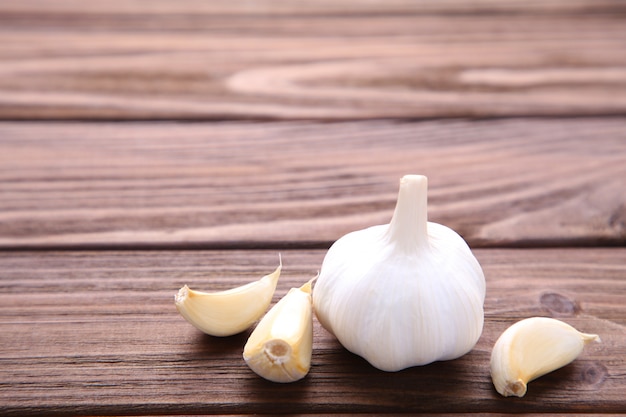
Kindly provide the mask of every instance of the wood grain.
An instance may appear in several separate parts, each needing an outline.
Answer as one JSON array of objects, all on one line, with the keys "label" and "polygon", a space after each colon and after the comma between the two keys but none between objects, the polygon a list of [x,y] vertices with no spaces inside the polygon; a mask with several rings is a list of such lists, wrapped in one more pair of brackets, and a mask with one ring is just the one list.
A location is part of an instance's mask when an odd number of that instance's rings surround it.
[{"label": "wood grain", "polygon": [[[0,4],[0,416],[279,414],[311,415],[386,414],[499,415],[503,413],[616,415],[626,411],[626,121],[626,3],[611,0],[479,1],[445,0],[323,0],[135,1],[23,0]],[[388,222],[394,208],[399,177],[409,172],[429,176],[429,219],[456,229],[475,250],[487,278],[484,332],[473,352],[459,359],[393,373],[379,372],[345,349],[315,321],[313,367],[305,380],[282,386],[264,381],[249,370],[240,356],[249,332],[225,339],[202,335],[176,313],[172,297],[183,284],[206,290],[226,289],[249,282],[274,269],[281,252],[284,266],[274,301],[318,272],[327,246],[348,231]],[[493,342],[511,323],[528,316],[553,316],[601,337],[603,343],[590,345],[575,362],[532,383],[525,398],[500,398],[491,385],[488,362]]]},{"label": "wood grain", "polygon": [[[173,305],[173,295],[182,284],[208,290],[224,289],[250,281],[274,269],[278,259],[277,251],[120,251],[0,252],[0,412],[4,415],[212,414],[245,413],[346,413],[350,412],[547,413],[617,413],[626,409],[626,330],[626,281],[625,248],[605,249],[536,250],[476,250],[487,277],[486,320],[483,334],[474,351],[458,360],[433,364],[396,373],[378,372],[361,359],[347,352],[315,320],[313,366],[308,376],[300,382],[281,386],[261,380],[247,368],[240,355],[248,333],[228,338],[204,337],[178,315]],[[501,398],[492,387],[488,367],[490,349],[501,332],[516,320],[536,315],[557,317],[584,331],[600,333],[602,343],[588,346],[580,357],[570,365],[531,383],[526,398]],[[325,254],[324,250],[283,250],[284,267],[274,301],[315,274]]]},{"label": "wood grain", "polygon": [[305,2],[271,1],[250,2],[154,1],[112,1],[102,2],[32,0],[0,3],[0,119],[109,119],[120,120],[143,119],[313,119],[317,120],[433,117],[624,114],[626,110],[626,6],[614,1],[585,1],[511,2],[411,1],[372,2],[365,0]]},{"label": "wood grain", "polygon": [[325,247],[347,232],[389,221],[395,205],[399,177],[410,172],[429,176],[429,219],[456,229],[472,246],[623,245],[626,240],[626,121],[615,118],[590,119],[520,119],[477,121],[431,121],[405,123],[386,121],[314,124],[308,123],[212,123],[187,124],[165,123],[72,123],[0,123],[0,248],[108,247],[129,248],[250,247]]}]

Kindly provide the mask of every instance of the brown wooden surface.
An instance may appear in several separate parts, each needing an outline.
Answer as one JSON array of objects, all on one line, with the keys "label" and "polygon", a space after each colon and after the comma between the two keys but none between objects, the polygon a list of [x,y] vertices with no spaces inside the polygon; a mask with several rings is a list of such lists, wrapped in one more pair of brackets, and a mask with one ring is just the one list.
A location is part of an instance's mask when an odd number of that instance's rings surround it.
[{"label": "brown wooden surface", "polygon": [[229,118],[276,119],[358,119],[386,117],[416,117],[623,114],[626,109],[626,46],[625,3],[612,1],[487,1],[471,2],[407,1],[375,2],[356,0],[311,2],[239,1],[216,2],[188,1],[110,1],[104,2],[28,0],[0,2],[0,119],[218,119]]},{"label": "brown wooden surface", "polygon": [[[3,276],[0,298],[1,332],[0,403],[5,414],[20,415],[51,412],[99,414],[224,413],[442,412],[616,412],[625,410],[626,356],[626,280],[625,249],[582,249],[561,250],[476,250],[487,279],[486,318],[483,334],[473,352],[459,359],[393,373],[380,372],[346,351],[315,321],[312,369],[302,382],[284,385],[264,381],[249,370],[240,355],[248,333],[223,339],[204,336],[185,321],[174,309],[173,296],[183,284],[206,289],[222,289],[254,280],[276,267],[278,251],[202,251],[22,252],[0,253],[0,266]],[[579,359],[564,368],[529,384],[528,395],[522,399],[500,397],[491,386],[488,363],[491,347],[500,333],[520,317],[542,315],[557,317],[584,331],[599,333],[603,343],[589,345]],[[315,275],[326,251],[322,250],[282,251],[283,269],[274,300]]]},{"label": "brown wooden surface", "polygon": [[[626,412],[626,3],[611,0],[479,1],[397,0],[247,1],[159,0],[126,1],[22,0],[0,2],[0,415],[352,414],[436,413],[490,415],[506,413],[606,415]],[[473,352],[459,359],[391,374],[377,371],[344,349],[316,322],[311,374],[296,384],[278,385],[261,380],[246,367],[240,355],[248,333],[221,339],[203,336],[177,314],[172,297],[184,283],[207,290],[228,288],[254,279],[274,269],[280,251],[285,266],[274,300],[316,274],[329,244],[346,232],[388,221],[394,208],[399,177],[409,172],[429,176],[429,218],[459,231],[474,249],[488,277],[484,332]],[[489,351],[499,334],[512,322],[535,315],[556,317],[603,338],[568,366],[531,383],[526,398],[501,398],[492,387],[488,372]]]},{"label": "brown wooden surface", "polygon": [[287,244],[323,247],[349,231],[389,221],[394,208],[399,178],[406,173],[421,173],[430,177],[429,208],[431,220],[446,224],[461,233],[472,246],[623,244],[626,240],[626,121],[615,117],[564,121],[556,119],[520,119],[480,121],[439,121],[407,123],[381,121],[326,124],[297,123],[259,124],[222,123],[216,124],[124,123],[89,124],[0,123],[0,137],[11,138],[0,143],[0,176],[2,195],[0,202],[0,247],[108,246],[121,247],[199,247],[283,245]]}]

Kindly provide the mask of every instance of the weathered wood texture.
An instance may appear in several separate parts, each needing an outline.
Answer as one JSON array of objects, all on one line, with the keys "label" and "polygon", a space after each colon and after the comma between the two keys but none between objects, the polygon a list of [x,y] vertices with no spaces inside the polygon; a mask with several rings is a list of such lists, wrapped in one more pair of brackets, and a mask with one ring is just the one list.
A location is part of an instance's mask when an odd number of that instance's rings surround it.
[{"label": "weathered wood texture", "polygon": [[[207,290],[224,289],[256,279],[276,267],[278,251],[242,251],[0,252],[0,410],[3,415],[19,415],[60,413],[90,415],[108,414],[251,413],[413,412],[576,412],[602,413],[626,411],[626,264],[626,248],[539,250],[476,250],[485,272],[488,287],[485,309],[486,320],[483,334],[473,352],[459,359],[393,373],[377,371],[361,359],[347,352],[315,320],[313,364],[309,375],[298,383],[283,385],[264,381],[247,368],[240,354],[248,333],[228,338],[205,337],[180,317],[173,306],[173,295],[184,284]],[[580,358],[566,367],[531,383],[524,399],[499,397],[491,385],[488,362],[492,345],[503,330],[517,320],[534,315],[557,317],[584,331],[599,333],[603,343],[588,345]],[[318,272],[325,252],[321,250],[300,251],[282,250],[284,267],[274,302],[291,287],[300,285]]]},{"label": "weathered wood texture", "polygon": [[[24,0],[0,2],[0,209],[0,415],[71,415],[417,413],[618,413],[626,411],[626,249],[591,246],[626,245],[626,29],[626,3],[608,0],[478,1],[440,0],[202,1],[137,0],[133,1]],[[387,374],[344,350],[316,321],[313,367],[303,382],[280,386],[260,379],[246,367],[240,354],[248,333],[222,339],[203,336],[177,315],[172,295],[185,283],[200,289],[223,289],[250,281],[274,269],[280,250],[285,265],[274,301],[318,272],[327,246],[345,232],[389,221],[395,202],[399,177],[418,172],[430,178],[429,217],[460,232],[476,251],[488,277],[484,334],[472,352],[460,359]],[[599,333],[603,343],[588,346],[577,362],[531,383],[526,398],[502,398],[492,388],[488,366],[490,350],[499,334],[514,321],[534,315],[558,317],[583,331]],[[506,246],[544,249],[501,249]]]},{"label": "weathered wood texture", "polygon": [[260,247],[286,243],[324,247],[351,230],[388,222],[394,209],[399,178],[406,173],[422,173],[430,176],[429,219],[447,225],[461,233],[472,246],[625,244],[626,238],[626,121],[614,118],[576,120],[522,119],[479,121],[441,121],[406,123],[380,121],[320,124],[292,123],[243,124],[239,123],[195,124],[143,123],[121,124],[39,124],[0,123],[0,248],[113,246],[118,247]]},{"label": "weathered wood texture", "polygon": [[365,0],[303,2],[277,1],[109,1],[105,2],[25,0],[0,2],[0,119],[213,119],[236,118],[267,119],[343,119],[381,117],[418,117],[623,114],[626,110],[626,3],[613,1],[480,1],[476,2],[404,1],[373,2]]}]

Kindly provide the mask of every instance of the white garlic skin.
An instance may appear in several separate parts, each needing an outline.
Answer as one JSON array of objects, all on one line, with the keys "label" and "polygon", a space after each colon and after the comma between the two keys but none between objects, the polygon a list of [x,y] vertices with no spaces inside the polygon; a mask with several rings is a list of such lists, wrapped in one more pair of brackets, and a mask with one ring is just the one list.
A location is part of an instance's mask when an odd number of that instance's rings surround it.
[{"label": "white garlic skin", "polygon": [[[426,178],[421,176],[403,177],[398,204],[392,223],[372,227],[347,234],[332,245],[325,258],[312,296],[315,312],[322,326],[334,334],[346,349],[364,358],[373,366],[384,371],[396,371],[441,360],[455,359],[467,353],[474,347],[482,332],[484,317],[485,280],[482,269],[466,243],[455,231],[442,225],[426,221]],[[416,224],[408,226],[425,236],[393,236],[393,227],[401,231],[402,224],[395,222],[407,215],[411,222],[415,209],[422,211]],[[406,211],[401,207],[401,198],[406,209],[406,198],[412,199],[417,196],[419,201]]]}]

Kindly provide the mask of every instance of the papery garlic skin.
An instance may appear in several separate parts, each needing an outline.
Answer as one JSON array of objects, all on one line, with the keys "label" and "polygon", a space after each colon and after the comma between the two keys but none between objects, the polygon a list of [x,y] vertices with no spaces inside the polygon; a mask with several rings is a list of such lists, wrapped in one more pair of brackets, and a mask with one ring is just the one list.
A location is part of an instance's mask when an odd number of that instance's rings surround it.
[{"label": "papery garlic skin", "polygon": [[556,319],[541,317],[534,317],[519,321],[505,330],[493,346],[490,364],[492,380],[497,392],[504,396],[515,396],[522,397],[526,394],[528,382],[548,373],[567,365],[578,357],[587,343],[599,340],[599,335],[582,333],[568,324]]},{"label": "papery garlic skin", "polygon": [[179,290],[175,297],[175,305],[180,314],[190,323],[202,332],[214,336],[230,336],[242,332],[247,329],[265,313],[271,302],[282,268],[282,261],[276,270],[258,280],[229,290],[216,292],[203,292],[192,290],[186,285]]},{"label": "papery garlic skin", "polygon": [[474,347],[482,332],[484,317],[485,279],[482,269],[466,243],[456,232],[442,225],[427,221],[427,180],[425,176],[411,175],[402,177],[397,205],[390,224],[376,226],[347,234],[334,243],[325,257],[313,296],[315,313],[322,326],[334,334],[346,349],[364,358],[376,368],[386,371],[395,371],[440,360],[450,360],[464,355]]},{"label": "papery garlic skin", "polygon": [[312,351],[313,331],[311,289],[311,280],[299,288],[292,288],[261,320],[250,336],[244,348],[243,356],[246,363],[256,374],[270,381],[281,383],[287,383],[296,381],[305,377],[309,371],[311,363]]}]

